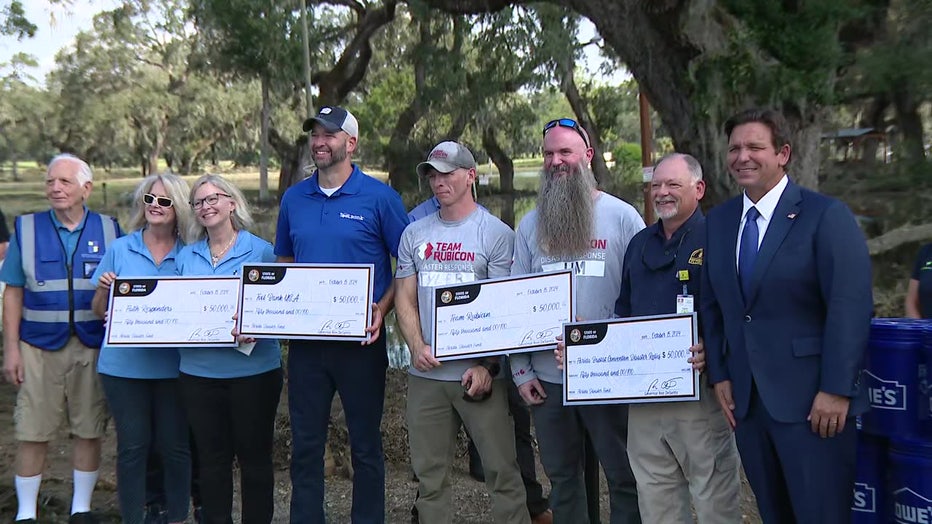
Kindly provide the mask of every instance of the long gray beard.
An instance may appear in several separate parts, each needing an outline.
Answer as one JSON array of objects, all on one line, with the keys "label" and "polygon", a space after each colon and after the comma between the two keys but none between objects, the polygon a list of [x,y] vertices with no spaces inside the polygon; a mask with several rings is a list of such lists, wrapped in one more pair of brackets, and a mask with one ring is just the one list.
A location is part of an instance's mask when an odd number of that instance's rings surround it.
[{"label": "long gray beard", "polygon": [[587,166],[581,165],[572,166],[569,176],[553,177],[552,173],[564,172],[571,169],[565,165],[553,170],[541,172],[541,181],[537,204],[538,218],[537,239],[542,252],[550,256],[561,257],[584,256],[589,250],[594,231],[594,204],[592,193],[597,186],[593,173]]}]

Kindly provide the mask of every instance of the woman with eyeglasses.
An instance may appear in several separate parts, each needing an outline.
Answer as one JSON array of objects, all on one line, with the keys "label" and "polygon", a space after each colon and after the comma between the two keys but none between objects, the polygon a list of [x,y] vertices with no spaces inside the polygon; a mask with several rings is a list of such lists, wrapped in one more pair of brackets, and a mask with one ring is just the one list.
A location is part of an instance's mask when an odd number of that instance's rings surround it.
[{"label": "woman with eyeglasses", "polygon": [[[168,522],[178,523],[186,521],[189,507],[191,466],[188,423],[181,405],[178,387],[179,357],[178,349],[111,347],[104,342],[99,355],[98,370],[105,395],[116,426],[118,496],[123,522],[127,524],[143,524],[146,499],[146,474],[147,458],[151,445],[157,449],[163,464]],[[175,276],[177,259],[193,221],[193,212],[184,202],[189,186],[179,177],[170,173],[146,177],[135,190],[135,209],[128,228],[132,233],[115,240],[102,259],[93,276],[98,285],[92,304],[93,311],[102,318],[106,315],[110,287],[116,277]]]},{"label": "woman with eyeglasses", "polygon": [[[262,339],[257,341],[243,340],[238,348],[181,348],[180,381],[183,400],[193,432],[198,453],[203,518],[205,523],[225,524],[231,522],[233,491],[233,460],[235,456],[240,467],[242,522],[252,524],[271,523],[274,509],[274,475],[272,459],[274,423],[283,383],[280,348],[277,339]],[[190,200],[196,220],[191,236],[197,240],[184,249],[177,260],[180,275],[238,275],[243,264],[275,262],[272,244],[246,231],[253,223],[247,204],[240,190],[220,175],[204,175],[193,184]]]}]

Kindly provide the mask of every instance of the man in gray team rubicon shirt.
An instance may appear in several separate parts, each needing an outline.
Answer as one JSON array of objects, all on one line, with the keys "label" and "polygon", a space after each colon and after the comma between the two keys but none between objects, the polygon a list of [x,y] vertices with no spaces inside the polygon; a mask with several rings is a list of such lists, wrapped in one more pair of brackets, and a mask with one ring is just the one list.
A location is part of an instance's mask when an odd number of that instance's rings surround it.
[{"label": "man in gray team rubicon shirt", "polygon": [[412,466],[419,482],[419,496],[415,504],[421,523],[448,522],[452,520],[452,491],[450,487],[450,464],[456,445],[456,436],[461,419],[477,446],[485,469],[486,483],[491,493],[493,519],[497,523],[530,523],[525,503],[525,491],[516,457],[513,425],[508,409],[506,383],[495,379],[500,370],[498,358],[455,360],[441,363],[432,354],[431,311],[433,288],[510,275],[514,234],[508,226],[475,204],[470,191],[476,176],[475,160],[467,148],[455,142],[442,142],[431,151],[427,161],[418,165],[418,175],[428,178],[431,188],[441,205],[439,211],[409,225],[401,236],[396,277],[396,312],[399,326],[411,353],[407,401],[407,422]]}]

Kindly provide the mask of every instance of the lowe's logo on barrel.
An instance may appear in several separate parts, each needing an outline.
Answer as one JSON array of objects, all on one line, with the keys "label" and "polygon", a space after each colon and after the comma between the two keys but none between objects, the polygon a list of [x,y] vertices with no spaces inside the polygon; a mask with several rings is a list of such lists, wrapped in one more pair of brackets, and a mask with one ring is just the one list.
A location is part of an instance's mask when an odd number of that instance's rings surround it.
[{"label": "lowe's logo on barrel", "polygon": [[908,488],[902,488],[894,492],[894,508],[895,522],[898,524],[932,524],[932,500],[929,500]]},{"label": "lowe's logo on barrel", "polygon": [[867,378],[866,383],[869,395],[869,401],[872,408],[878,409],[906,411],[907,402],[906,385],[894,380],[885,380],[875,375],[869,371],[864,371]]},{"label": "lowe's logo on barrel", "polygon": [[876,513],[876,490],[867,483],[856,482],[854,485],[854,494],[852,507],[852,511],[855,511],[869,513]]}]

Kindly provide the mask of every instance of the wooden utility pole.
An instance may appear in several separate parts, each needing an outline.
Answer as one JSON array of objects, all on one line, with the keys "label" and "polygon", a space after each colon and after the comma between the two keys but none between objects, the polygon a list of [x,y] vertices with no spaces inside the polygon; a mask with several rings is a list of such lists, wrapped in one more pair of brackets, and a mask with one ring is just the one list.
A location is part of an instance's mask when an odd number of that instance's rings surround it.
[{"label": "wooden utility pole", "polygon": [[644,209],[643,217],[647,225],[653,224],[655,220],[653,208],[651,200],[651,183],[653,159],[652,148],[652,132],[650,118],[650,107],[646,96],[643,91],[639,89],[639,104],[641,147],[642,153],[643,187]]},{"label": "wooden utility pole", "polygon": [[312,99],[312,94],[309,40],[309,33],[307,19],[307,8],[305,0],[299,0],[300,17],[303,45],[304,70],[306,86],[305,92],[306,100],[306,117],[310,118],[315,114]]}]

